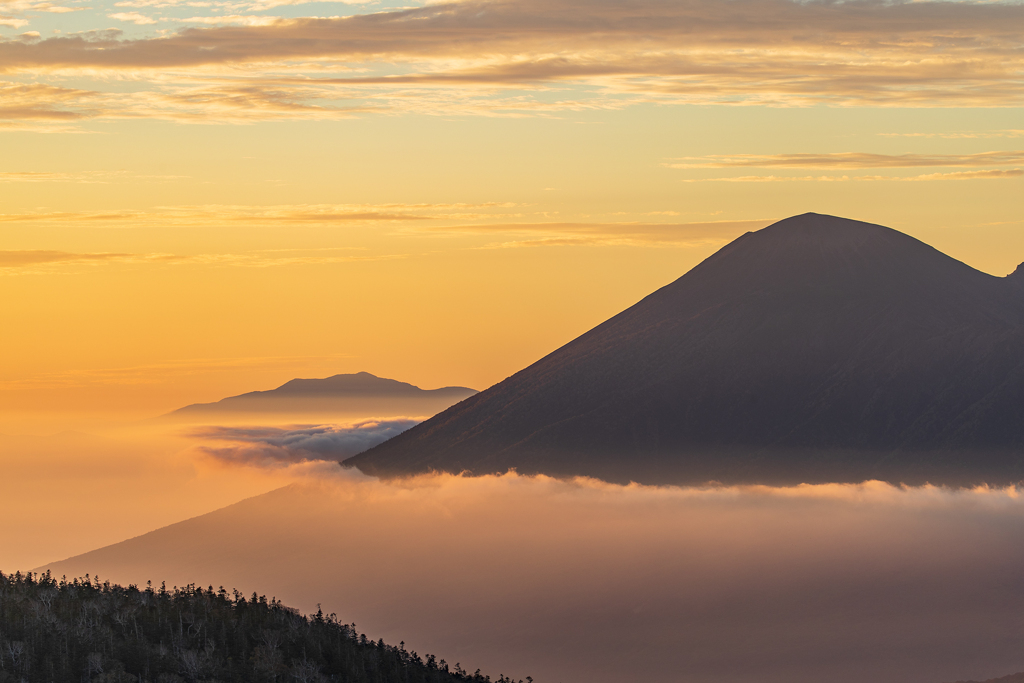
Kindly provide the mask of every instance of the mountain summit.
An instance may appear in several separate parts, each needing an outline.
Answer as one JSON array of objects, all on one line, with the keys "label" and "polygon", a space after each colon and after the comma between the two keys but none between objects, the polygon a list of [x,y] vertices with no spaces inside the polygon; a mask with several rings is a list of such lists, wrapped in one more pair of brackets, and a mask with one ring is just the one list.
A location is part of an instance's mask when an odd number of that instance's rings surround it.
[{"label": "mountain summit", "polygon": [[378,377],[365,371],[352,374],[340,374],[325,378],[311,379],[293,379],[273,390],[255,391],[226,398],[214,403],[193,404],[174,411],[163,417],[177,420],[214,419],[245,414],[258,415],[272,413],[308,418],[320,415],[335,416],[432,415],[475,393],[473,389],[462,387],[447,387],[425,390],[411,384],[391,379]]},{"label": "mountain summit", "polygon": [[693,483],[710,481],[784,483],[878,479],[962,483],[1024,479],[1024,290],[1013,277],[998,278],[976,270],[907,235],[879,225],[812,213],[789,218],[736,239],[679,279],[511,377],[345,463],[370,474],[395,475],[427,471],[487,473],[517,468],[520,472],[596,476],[612,480]]}]

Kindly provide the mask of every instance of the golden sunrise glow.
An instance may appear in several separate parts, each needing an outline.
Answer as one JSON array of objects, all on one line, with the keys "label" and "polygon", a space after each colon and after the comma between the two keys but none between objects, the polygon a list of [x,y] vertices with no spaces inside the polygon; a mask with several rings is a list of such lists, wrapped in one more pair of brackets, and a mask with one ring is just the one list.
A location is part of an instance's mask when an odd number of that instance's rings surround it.
[{"label": "golden sunrise glow", "polygon": [[1014,3],[793,3],[783,0],[677,3],[465,2],[404,7],[386,3],[210,2],[201,7],[172,0],[48,3],[1,0],[0,13],[0,432],[19,434],[150,418],[189,404],[276,386],[290,379],[366,370],[429,388],[453,384],[485,389],[674,279],[727,242],[784,216],[814,210],[882,223],[910,233],[984,271],[1003,276],[1024,259],[1021,45],[1024,8]]},{"label": "golden sunrise glow", "polygon": [[0,404],[6,413],[133,411],[140,416],[306,376],[369,370],[430,386],[450,383],[485,388],[680,275],[725,242],[776,219],[812,210],[882,223],[910,233],[982,270],[1003,276],[1024,259],[1020,202],[1024,180],[1020,41],[1024,8],[1011,2],[797,3],[788,0],[595,2],[456,2],[407,7],[385,3],[128,1],[61,4],[5,0],[0,5],[0,299],[9,333],[0,337]]},{"label": "golden sunrise glow", "polygon": [[[272,593],[301,609],[333,608],[394,645],[402,641],[522,678],[536,665],[537,682],[919,683],[988,678],[1024,669],[1019,632],[1022,504],[1017,487],[950,489],[871,482],[809,486],[641,486],[518,474],[375,479],[337,464],[465,398],[376,398],[349,412],[275,396],[278,408],[166,415],[184,407],[276,388],[291,380],[368,373],[421,387],[486,390],[670,283],[735,239],[789,216],[813,212],[889,226],[986,273],[1004,277],[1024,261],[1024,2],[1003,0],[0,0],[0,519],[0,572],[47,567],[128,582],[200,582]],[[750,359],[766,347],[758,334],[786,312],[746,334]],[[991,332],[1009,359],[1022,348],[1011,333]],[[649,403],[674,421],[676,405],[659,393]],[[779,332],[780,346],[817,335]],[[823,374],[858,373],[822,361]],[[671,356],[668,341],[643,357]],[[846,417],[855,399],[828,408]],[[626,327],[667,330],[660,320]],[[1011,363],[984,365],[994,378]],[[766,261],[757,245],[746,265]]]}]

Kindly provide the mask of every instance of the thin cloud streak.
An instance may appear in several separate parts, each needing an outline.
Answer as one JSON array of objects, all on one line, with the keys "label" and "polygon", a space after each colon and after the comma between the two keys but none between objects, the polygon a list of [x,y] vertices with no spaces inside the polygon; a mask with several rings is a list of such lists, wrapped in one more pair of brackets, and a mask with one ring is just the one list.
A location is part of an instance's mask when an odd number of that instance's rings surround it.
[{"label": "thin cloud streak", "polygon": [[98,173],[74,174],[70,173],[48,172],[0,172],[0,183],[29,183],[52,182],[93,183],[101,183],[106,181],[99,179],[108,174]]},{"label": "thin cloud streak", "polygon": [[164,19],[164,21],[178,23],[212,25],[220,25],[227,24],[247,26],[267,26],[272,25],[280,21],[281,17],[272,16],[250,15],[222,15],[220,16],[191,17],[179,19],[173,18]]},{"label": "thin cloud streak", "polygon": [[[1024,21],[1024,8],[1015,3],[957,3],[939,2],[885,3],[880,1],[795,3],[787,0],[746,0],[728,5],[706,0],[685,3],[645,0],[635,3],[531,0],[516,2],[461,2],[333,19],[310,18],[282,21],[271,30],[227,29],[216,31],[188,30],[171,38],[121,41],[107,36],[50,38],[26,50],[5,44],[7,70],[26,66],[165,67],[328,56],[365,59],[382,56],[453,57],[532,53],[541,58],[560,40],[572,41],[571,49],[618,47],[618,54],[627,54],[642,42],[654,43],[642,54],[655,55],[667,48],[697,54],[700,46],[739,48],[778,46],[780,38],[800,50],[827,45],[837,50],[850,38],[862,47],[886,48],[881,39],[910,48],[956,47],[1016,47],[1014,32]],[[592,61],[562,60],[563,68]]]},{"label": "thin cloud streak", "polygon": [[157,253],[142,254],[122,253],[82,253],[42,250],[17,250],[13,251],[0,251],[0,273],[8,275],[15,274],[50,274],[58,270],[73,272],[73,266],[109,264],[113,263],[132,264],[196,265],[256,268],[321,265],[391,260],[405,258],[407,254],[353,255],[339,255],[329,256],[314,254],[303,254],[292,256],[269,256],[260,252],[239,254],[223,253],[181,255]]},{"label": "thin cloud streak", "polygon": [[485,249],[550,246],[657,246],[676,247],[723,243],[745,232],[759,229],[771,224],[773,220],[749,220],[691,223],[573,223],[566,222],[532,223],[497,223],[420,228],[416,231],[440,235],[517,236],[528,236],[530,239],[496,242],[480,247]]},{"label": "thin cloud streak", "polygon": [[44,264],[78,262],[104,262],[116,260],[123,260],[135,258],[135,255],[124,253],[76,253],[60,251],[38,250],[6,250],[0,252],[0,269],[17,268]]},{"label": "thin cloud streak", "polygon": [[666,164],[669,168],[682,169],[715,168],[843,168],[859,169],[880,168],[958,167],[977,168],[991,166],[1024,164],[1024,151],[1016,150],[956,155],[944,154],[908,154],[894,155],[852,152],[812,154],[806,153],[767,155],[713,155],[702,157],[686,157]]},{"label": "thin cloud streak", "polygon": [[[355,224],[404,223],[446,219],[479,219],[497,211],[515,206],[509,203],[456,204],[396,204],[360,205],[309,204],[263,206],[215,205],[157,207],[147,211],[56,212],[46,211],[0,214],[0,223],[109,224],[129,223],[136,225],[212,225],[243,222],[247,224],[273,225],[278,224],[321,224],[350,223]],[[14,174],[20,180],[23,174]],[[0,181],[5,180],[0,173]]]},{"label": "thin cloud streak", "polygon": [[117,7],[146,8],[164,9],[174,7],[188,7],[203,8],[214,7],[234,11],[262,11],[284,6],[295,6],[318,3],[339,3],[351,5],[367,4],[372,0],[257,0],[253,2],[239,2],[220,0],[122,0],[113,4]]},{"label": "thin cloud streak", "polygon": [[133,23],[137,25],[150,25],[158,23],[156,19],[143,15],[137,12],[120,12],[107,15],[110,18],[120,21]]},{"label": "thin cloud streak", "polygon": [[279,467],[307,461],[337,461],[360,453],[418,424],[420,420],[409,418],[396,418],[384,420],[372,419],[345,425],[300,425],[287,428],[275,427],[238,427],[212,426],[194,430],[188,435],[199,440],[224,443],[220,446],[200,445],[198,451],[223,462],[266,467]]},{"label": "thin cloud streak", "polygon": [[[124,72],[149,86],[134,93],[105,93],[103,78],[96,78],[97,91],[74,100],[55,92],[38,92],[39,100],[22,118],[41,118],[39,111],[91,118],[148,117],[236,122],[284,118],[337,118],[381,111],[535,116],[580,107],[620,107],[638,103],[718,103],[722,104],[1012,107],[1024,104],[1023,4],[1014,3],[839,1],[739,0],[735,2],[643,0],[627,4],[610,0],[469,1],[343,17],[286,19],[236,14],[231,17],[192,17],[192,24],[229,19],[267,25],[192,27],[166,37],[124,39],[122,32],[108,30],[42,39],[0,41],[0,72],[46,77],[50,74]],[[199,82],[237,72],[242,67],[252,76],[248,81]],[[553,105],[537,94],[555,89],[566,95]]]},{"label": "thin cloud streak", "polygon": [[967,131],[936,133],[922,133],[918,132],[910,133],[884,133],[878,134],[883,137],[937,138],[946,139],[976,139],[999,138],[1013,138],[1024,137],[1024,129],[1004,129],[1006,130],[986,131]]},{"label": "thin cloud streak", "polygon": [[743,183],[790,182],[860,182],[864,181],[909,182],[939,181],[946,180],[989,180],[1018,178],[1024,176],[1024,169],[995,169],[989,170],[923,174],[912,176],[881,176],[877,175],[863,176],[777,176],[773,175],[759,176],[719,177],[712,178],[686,179],[680,182],[689,183],[718,182]]},{"label": "thin cloud streak", "polygon": [[59,390],[97,385],[124,385],[157,384],[186,375],[204,374],[213,371],[240,369],[248,371],[270,368],[279,368],[285,371],[294,371],[296,366],[337,362],[343,360],[349,360],[351,356],[344,354],[335,354],[327,356],[284,356],[180,359],[135,366],[71,370],[0,381],[0,391],[7,390],[14,391],[26,388],[50,388]]}]

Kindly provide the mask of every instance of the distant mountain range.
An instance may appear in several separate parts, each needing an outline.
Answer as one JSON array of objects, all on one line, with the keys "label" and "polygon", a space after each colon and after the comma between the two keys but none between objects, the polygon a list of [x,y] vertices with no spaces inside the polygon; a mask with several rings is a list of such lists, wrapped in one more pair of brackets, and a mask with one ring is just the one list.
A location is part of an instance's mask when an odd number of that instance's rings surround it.
[{"label": "distant mountain range", "polygon": [[1003,279],[982,273],[907,235],[882,226],[813,213],[789,218],[733,241],[679,279],[506,380],[344,463],[368,473],[388,476],[430,471],[490,473],[516,468],[522,473],[595,476],[615,481],[698,483],[706,481],[784,483],[865,480],[961,483],[1018,481],[1024,477],[1024,268]]},{"label": "distant mountain range", "polygon": [[996,678],[988,679],[984,681],[959,681],[956,683],[1024,683],[1024,672],[1018,673]]},{"label": "distant mountain range", "polygon": [[187,420],[250,414],[320,415],[327,414],[366,416],[400,415],[419,416],[432,415],[476,393],[473,389],[462,387],[448,387],[426,390],[404,382],[378,377],[366,372],[352,374],[340,374],[322,379],[294,379],[273,390],[251,392],[226,398],[214,403],[192,404],[164,416],[172,419]]}]

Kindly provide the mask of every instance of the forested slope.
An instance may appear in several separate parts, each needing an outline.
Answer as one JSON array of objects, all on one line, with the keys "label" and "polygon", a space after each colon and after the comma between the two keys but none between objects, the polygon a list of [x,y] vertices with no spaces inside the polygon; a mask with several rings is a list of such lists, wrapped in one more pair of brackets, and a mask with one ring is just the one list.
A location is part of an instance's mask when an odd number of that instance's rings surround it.
[{"label": "forested slope", "polygon": [[[48,574],[0,575],[0,683],[88,681],[94,683],[272,682],[277,681],[367,683],[447,683],[461,681],[483,683],[491,679],[478,673],[470,674],[429,654],[425,660],[413,652],[356,634],[355,624],[342,624],[334,614],[307,617],[273,599],[192,586],[173,589],[114,585],[91,578],[57,581]],[[501,676],[498,683],[514,683],[512,679]]]}]

